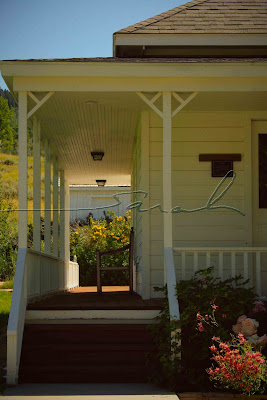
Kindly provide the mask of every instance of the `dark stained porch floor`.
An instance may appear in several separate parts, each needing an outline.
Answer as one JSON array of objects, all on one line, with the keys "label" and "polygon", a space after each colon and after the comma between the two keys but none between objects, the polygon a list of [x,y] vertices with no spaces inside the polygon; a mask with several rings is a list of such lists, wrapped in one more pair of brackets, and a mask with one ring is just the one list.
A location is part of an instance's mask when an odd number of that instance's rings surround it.
[{"label": "dark stained porch floor", "polygon": [[66,292],[62,292],[34,302],[29,304],[27,308],[29,310],[107,310],[156,310],[161,309],[162,303],[162,299],[154,299],[144,300],[136,293],[129,293],[129,287],[103,287],[102,295],[97,293],[96,287],[79,287]]}]

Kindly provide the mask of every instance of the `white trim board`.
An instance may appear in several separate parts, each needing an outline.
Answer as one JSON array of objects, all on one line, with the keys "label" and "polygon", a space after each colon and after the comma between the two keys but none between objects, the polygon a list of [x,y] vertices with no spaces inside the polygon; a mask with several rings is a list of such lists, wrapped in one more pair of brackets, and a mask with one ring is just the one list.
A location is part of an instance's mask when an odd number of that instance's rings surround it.
[{"label": "white trim board", "polygon": [[199,46],[248,46],[267,45],[267,39],[266,34],[136,34],[138,33],[133,34],[129,33],[122,34],[114,34],[114,46],[123,45],[148,45],[153,46],[157,45],[165,46],[163,45],[174,46]]}]

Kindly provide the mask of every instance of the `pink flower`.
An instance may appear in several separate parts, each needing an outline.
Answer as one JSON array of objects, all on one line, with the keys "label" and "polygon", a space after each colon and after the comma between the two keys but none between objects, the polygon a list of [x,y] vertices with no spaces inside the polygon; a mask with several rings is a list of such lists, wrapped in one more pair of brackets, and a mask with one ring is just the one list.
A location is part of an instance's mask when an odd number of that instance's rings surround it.
[{"label": "pink flower", "polygon": [[257,331],[258,326],[259,328],[259,324],[255,319],[247,318],[241,323],[241,333],[245,334],[243,335],[247,337],[254,335]]},{"label": "pink flower", "polygon": [[211,307],[216,311],[218,308],[218,306],[214,304],[212,304]]},{"label": "pink flower", "polygon": [[235,324],[237,325],[233,325],[232,328],[233,332],[236,334],[242,333],[241,332],[241,324]]},{"label": "pink flower", "polygon": [[198,311],[197,315],[197,319],[203,320],[204,318]]},{"label": "pink flower", "polygon": [[220,339],[220,337],[213,336],[212,339],[212,341],[219,341]]},{"label": "pink flower", "polygon": [[227,314],[222,314],[222,317],[225,318],[227,317]]},{"label": "pink flower", "polygon": [[239,316],[237,320],[237,324],[241,324],[243,321],[247,319],[247,316],[246,315],[242,315],[240,316]]},{"label": "pink flower", "polygon": [[258,343],[261,347],[262,346],[266,344],[267,342],[267,336],[266,334],[264,335],[260,337],[259,336]]},{"label": "pink flower", "polygon": [[262,311],[266,311],[266,309],[263,302],[261,301],[255,301],[254,304],[254,308],[252,309],[252,313],[254,314]]}]

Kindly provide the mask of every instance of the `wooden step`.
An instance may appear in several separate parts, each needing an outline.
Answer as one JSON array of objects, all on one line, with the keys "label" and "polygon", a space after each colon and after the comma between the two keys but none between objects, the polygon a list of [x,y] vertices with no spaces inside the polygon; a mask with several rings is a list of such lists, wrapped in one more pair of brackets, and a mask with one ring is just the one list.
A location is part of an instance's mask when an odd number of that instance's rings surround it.
[{"label": "wooden step", "polygon": [[24,332],[20,365],[19,382],[76,383],[109,383],[146,382],[148,372],[146,364],[147,355],[155,351],[151,336],[145,324],[121,325],[117,324],[111,325],[63,325],[25,325]]}]

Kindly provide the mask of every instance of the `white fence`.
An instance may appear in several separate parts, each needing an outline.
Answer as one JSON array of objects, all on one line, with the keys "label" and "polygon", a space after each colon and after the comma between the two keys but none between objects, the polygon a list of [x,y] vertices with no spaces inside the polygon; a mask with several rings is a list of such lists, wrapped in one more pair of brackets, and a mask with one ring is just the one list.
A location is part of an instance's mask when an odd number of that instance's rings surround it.
[{"label": "white fence", "polygon": [[232,247],[194,248],[179,248],[181,247],[173,249],[175,255],[179,255],[177,262],[178,268],[181,272],[181,280],[189,279],[197,270],[214,266],[215,272],[220,279],[224,279],[238,275],[242,275],[244,281],[250,278],[251,285],[255,287],[258,296],[262,295],[264,285],[263,272],[264,268],[266,271],[267,259],[267,248],[255,247],[248,247],[236,248]]},{"label": "white fence", "polygon": [[71,262],[52,256],[26,249],[19,249],[18,252],[15,276],[12,300],[7,331],[7,384],[13,385],[17,382],[22,342],[26,309],[28,299],[33,297],[51,293],[61,290],[73,288],[79,285],[79,267],[77,263]]}]

